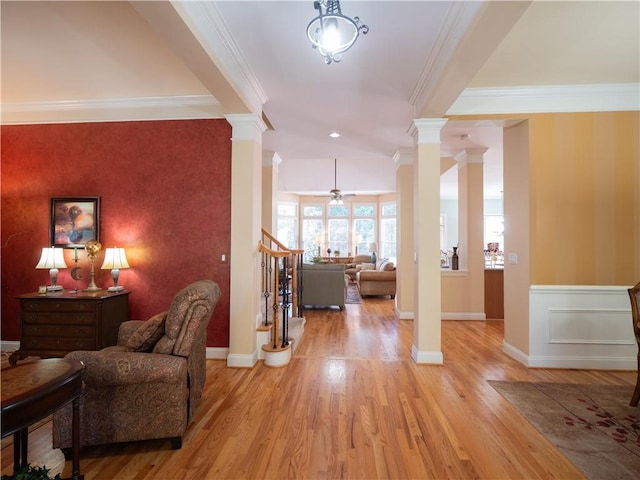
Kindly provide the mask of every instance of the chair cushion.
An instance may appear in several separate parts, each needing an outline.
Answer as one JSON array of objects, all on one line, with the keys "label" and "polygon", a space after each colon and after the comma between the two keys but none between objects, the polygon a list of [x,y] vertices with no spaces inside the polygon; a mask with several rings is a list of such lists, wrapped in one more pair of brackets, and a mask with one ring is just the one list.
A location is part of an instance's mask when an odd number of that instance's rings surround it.
[{"label": "chair cushion", "polygon": [[360,270],[375,270],[375,264],[373,263],[362,263],[360,266]]},{"label": "chair cushion", "polygon": [[125,346],[125,351],[136,352],[151,352],[156,344],[165,333],[165,320],[168,312],[166,311],[153,316],[141,325],[131,337],[130,337]]}]

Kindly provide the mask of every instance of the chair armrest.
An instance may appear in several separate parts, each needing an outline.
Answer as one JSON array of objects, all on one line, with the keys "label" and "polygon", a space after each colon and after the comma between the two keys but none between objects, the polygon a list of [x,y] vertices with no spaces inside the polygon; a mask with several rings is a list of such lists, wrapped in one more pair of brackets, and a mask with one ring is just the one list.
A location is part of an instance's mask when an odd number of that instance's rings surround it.
[{"label": "chair armrest", "polygon": [[389,271],[371,270],[362,270],[358,272],[358,277],[360,281],[392,281],[396,279],[396,271],[394,270]]},{"label": "chair armrest", "polygon": [[143,320],[129,320],[121,323],[119,328],[118,335],[117,346],[125,346],[129,339],[138,329],[144,322]]},{"label": "chair armrest", "polygon": [[86,366],[81,376],[84,383],[95,387],[112,386],[159,382],[166,383],[178,383],[187,378],[187,358],[170,355],[136,352],[110,351],[76,351],[68,353],[65,358],[80,360]]}]

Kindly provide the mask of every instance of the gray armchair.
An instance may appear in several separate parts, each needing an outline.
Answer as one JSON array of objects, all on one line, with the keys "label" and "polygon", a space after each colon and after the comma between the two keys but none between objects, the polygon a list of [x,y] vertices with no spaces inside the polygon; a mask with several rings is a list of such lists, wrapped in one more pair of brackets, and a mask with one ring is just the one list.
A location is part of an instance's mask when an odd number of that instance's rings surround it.
[{"label": "gray armchair", "polygon": [[[157,314],[146,321],[127,321],[120,326],[118,345],[98,351],[74,351],[66,356],[81,361],[86,365],[82,375],[83,384],[80,399],[80,446],[152,439],[169,438],[174,449],[182,446],[182,438],[200,400],[206,377],[206,327],[220,295],[219,286],[208,279],[191,284],[176,294],[168,311]],[[71,447],[72,410],[70,405],[57,411],[53,418],[53,447],[65,450]]]},{"label": "gray armchair", "polygon": [[304,264],[302,270],[302,305],[319,306],[338,306],[341,311],[344,307],[346,298],[346,289],[345,264]]}]

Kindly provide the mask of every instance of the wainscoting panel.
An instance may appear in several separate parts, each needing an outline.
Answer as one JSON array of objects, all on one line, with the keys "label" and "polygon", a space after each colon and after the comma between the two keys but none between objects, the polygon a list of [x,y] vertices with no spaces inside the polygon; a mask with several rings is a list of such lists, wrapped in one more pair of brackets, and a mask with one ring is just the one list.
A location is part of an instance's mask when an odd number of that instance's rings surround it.
[{"label": "wainscoting panel", "polygon": [[633,333],[630,306],[627,290],[629,286],[531,286],[530,291],[529,338],[530,346],[528,360],[528,365],[532,367],[575,368],[625,370],[635,370],[637,365],[637,347]]}]

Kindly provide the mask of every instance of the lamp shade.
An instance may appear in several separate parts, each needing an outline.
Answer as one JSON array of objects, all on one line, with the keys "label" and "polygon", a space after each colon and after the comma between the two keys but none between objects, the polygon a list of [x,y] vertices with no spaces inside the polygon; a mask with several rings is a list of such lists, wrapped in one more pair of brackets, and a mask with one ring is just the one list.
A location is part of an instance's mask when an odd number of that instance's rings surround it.
[{"label": "lamp shade", "polygon": [[113,247],[115,248],[107,248],[105,251],[105,257],[101,269],[111,269],[111,274],[113,279],[114,285],[106,289],[111,292],[118,292],[124,290],[124,287],[118,285],[119,275],[119,270],[129,268],[129,267],[124,248]]},{"label": "lamp shade", "polygon": [[377,250],[377,243],[375,242],[371,242],[369,245],[369,250],[372,252],[376,252]]},{"label": "lamp shade", "polygon": [[113,248],[107,248],[105,251],[105,257],[101,269],[123,269],[130,268],[126,257],[125,248],[120,248],[115,247]]},{"label": "lamp shade", "polygon": [[42,250],[41,256],[39,261],[35,268],[38,269],[62,269],[67,268],[64,258],[63,253],[63,249],[54,247],[44,247]]}]

